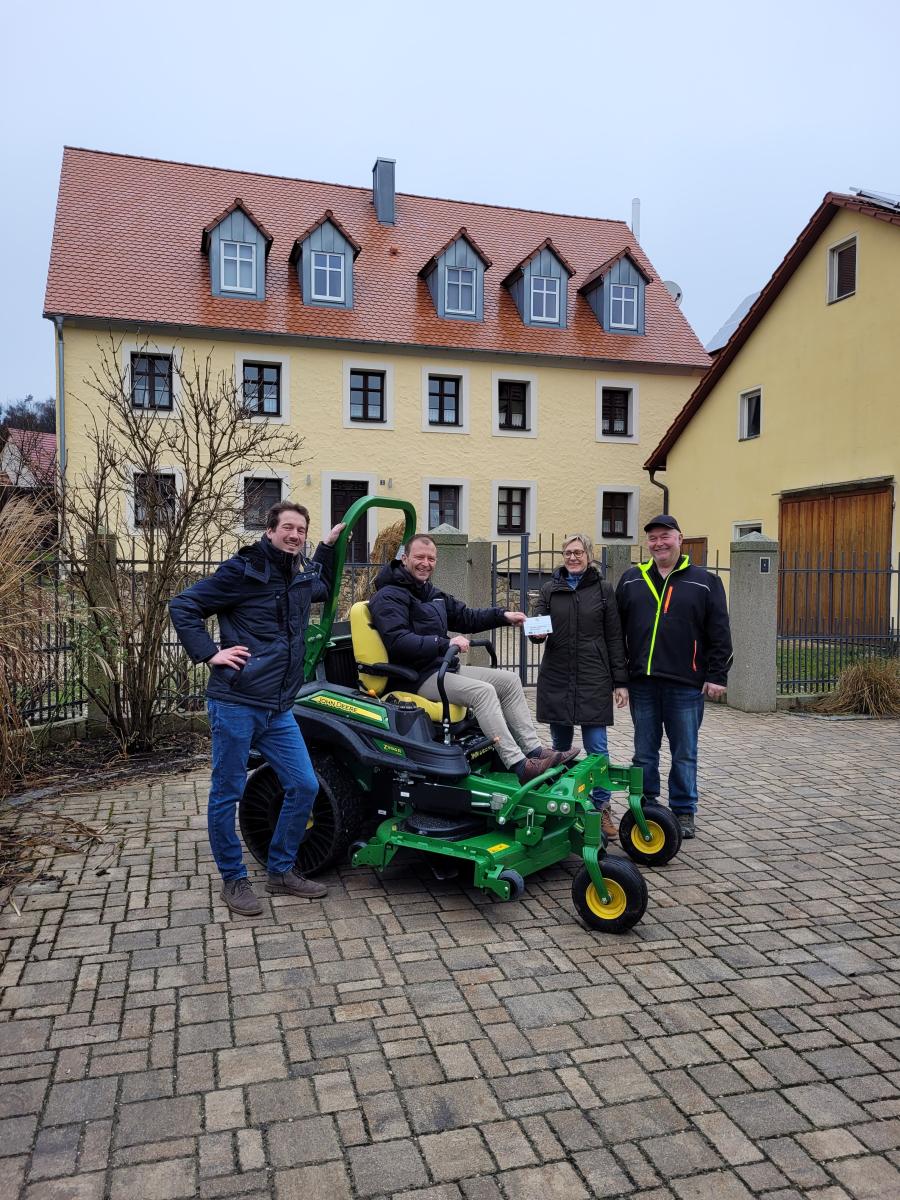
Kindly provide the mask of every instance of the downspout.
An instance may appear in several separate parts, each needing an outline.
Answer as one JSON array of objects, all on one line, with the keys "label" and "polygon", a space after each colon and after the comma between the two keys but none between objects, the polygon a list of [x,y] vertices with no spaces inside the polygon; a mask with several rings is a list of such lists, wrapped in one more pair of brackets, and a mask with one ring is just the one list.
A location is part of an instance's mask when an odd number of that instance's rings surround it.
[{"label": "downspout", "polygon": [[662,510],[663,514],[669,514],[669,490],[667,485],[657,481],[655,477],[656,468],[649,470],[649,475],[651,483],[662,490],[663,494],[663,506]]},{"label": "downspout", "polygon": [[63,316],[58,314],[53,317],[56,335],[57,379],[57,391],[58,427],[57,432],[58,460],[61,483],[64,483],[67,455],[65,413],[64,341],[63,334]]}]

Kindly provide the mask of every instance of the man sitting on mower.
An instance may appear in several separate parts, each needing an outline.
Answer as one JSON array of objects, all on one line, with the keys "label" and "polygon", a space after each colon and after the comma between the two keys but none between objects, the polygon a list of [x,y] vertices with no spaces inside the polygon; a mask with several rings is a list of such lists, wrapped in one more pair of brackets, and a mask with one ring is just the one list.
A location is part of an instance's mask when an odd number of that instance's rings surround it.
[{"label": "man sitting on mower", "polygon": [[[398,557],[378,573],[375,594],[369,603],[372,621],[384,641],[390,661],[419,672],[415,691],[429,700],[440,700],[436,675],[449,645],[457,646],[461,655],[469,650],[469,640],[461,634],[451,638],[448,629],[476,633],[508,624],[519,625],[526,621],[526,614],[496,608],[470,609],[458,599],[437,589],[430,581],[437,562],[437,546],[427,534],[414,534]],[[484,735],[494,738],[501,761],[525,783],[549,768],[576,758],[578,750],[559,752],[542,748],[520,681],[512,672],[488,668],[463,666],[454,661],[444,680],[448,701],[471,709]]]}]

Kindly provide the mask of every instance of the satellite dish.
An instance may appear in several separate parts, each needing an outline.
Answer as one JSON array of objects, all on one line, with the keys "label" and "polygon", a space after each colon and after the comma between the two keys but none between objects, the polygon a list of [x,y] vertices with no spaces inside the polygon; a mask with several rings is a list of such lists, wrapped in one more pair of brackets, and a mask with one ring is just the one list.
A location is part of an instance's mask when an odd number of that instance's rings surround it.
[{"label": "satellite dish", "polygon": [[676,305],[680,306],[683,296],[683,291],[679,284],[670,280],[665,280],[663,285],[672,297]]}]

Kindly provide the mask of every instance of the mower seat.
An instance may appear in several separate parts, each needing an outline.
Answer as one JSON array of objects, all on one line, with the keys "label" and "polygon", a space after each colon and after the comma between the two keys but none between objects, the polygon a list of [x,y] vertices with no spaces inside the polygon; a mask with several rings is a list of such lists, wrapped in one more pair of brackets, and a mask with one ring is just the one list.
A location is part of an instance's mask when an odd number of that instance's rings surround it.
[{"label": "mower seat", "polygon": [[[349,616],[353,651],[362,688],[370,694],[381,698],[414,703],[428,714],[432,721],[439,723],[443,720],[443,706],[441,701],[432,701],[412,692],[392,690],[387,693],[388,675],[374,672],[378,669],[388,666],[388,656],[383,640],[372,623],[368,602],[360,601],[352,605]],[[455,724],[466,719],[466,707],[450,703],[449,708],[450,723]]]}]

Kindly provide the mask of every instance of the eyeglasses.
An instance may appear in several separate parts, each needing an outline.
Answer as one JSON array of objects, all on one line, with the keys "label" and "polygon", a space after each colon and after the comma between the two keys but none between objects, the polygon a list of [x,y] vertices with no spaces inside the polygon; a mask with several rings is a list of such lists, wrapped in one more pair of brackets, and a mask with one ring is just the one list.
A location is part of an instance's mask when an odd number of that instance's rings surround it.
[{"label": "eyeglasses", "polygon": [[585,557],[585,550],[565,550],[562,557],[567,558],[579,559]]}]

